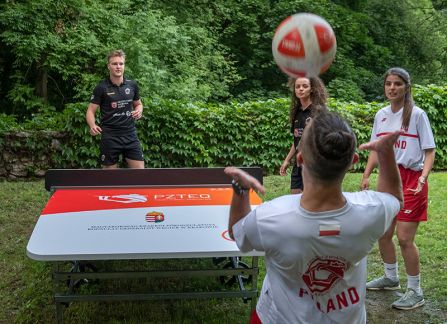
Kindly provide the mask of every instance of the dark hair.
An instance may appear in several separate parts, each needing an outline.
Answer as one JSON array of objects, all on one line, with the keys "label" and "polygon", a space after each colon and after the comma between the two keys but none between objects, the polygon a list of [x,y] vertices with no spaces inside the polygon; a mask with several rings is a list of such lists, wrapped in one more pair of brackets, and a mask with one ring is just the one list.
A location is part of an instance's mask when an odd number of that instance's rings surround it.
[{"label": "dark hair", "polygon": [[[326,89],[322,80],[317,76],[311,77],[303,77],[308,79],[310,83],[310,90],[311,88],[310,99],[312,104],[316,112],[322,110],[326,111],[327,109],[326,105],[328,96]],[[289,120],[291,124],[295,118],[298,109],[298,113],[301,109],[301,103],[295,92],[295,83],[298,78],[289,78],[288,85],[292,93],[291,96],[291,102],[289,116]]]},{"label": "dark hair", "polygon": [[397,67],[393,67],[386,72],[384,76],[384,88],[385,86],[386,80],[389,75],[395,75],[399,77],[405,83],[406,87],[406,91],[404,97],[404,106],[402,116],[402,125],[404,129],[408,129],[414,103],[411,91],[411,81],[409,73],[405,69]]},{"label": "dark hair", "polygon": [[305,129],[303,136],[300,142],[300,147],[307,169],[315,179],[318,179],[324,182],[332,182],[342,178],[351,165],[356,146],[356,137],[352,130],[345,120],[337,114],[328,112],[321,112],[313,118],[309,125]]},{"label": "dark hair", "polygon": [[110,59],[113,57],[123,57],[121,58],[125,59],[126,55],[123,50],[114,50],[110,52],[107,57],[107,63],[109,63]]}]

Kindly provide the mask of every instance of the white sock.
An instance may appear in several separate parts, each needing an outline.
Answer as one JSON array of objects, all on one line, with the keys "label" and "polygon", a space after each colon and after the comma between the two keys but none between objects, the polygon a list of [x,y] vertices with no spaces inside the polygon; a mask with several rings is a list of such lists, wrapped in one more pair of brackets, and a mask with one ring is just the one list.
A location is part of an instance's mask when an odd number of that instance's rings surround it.
[{"label": "white sock", "polygon": [[422,294],[422,290],[420,286],[420,274],[413,276],[411,276],[407,274],[407,288],[410,288],[414,290],[419,294]]},{"label": "white sock", "polygon": [[394,281],[398,281],[399,280],[398,271],[398,264],[397,262],[392,264],[384,263],[384,267],[385,277],[386,277]]}]

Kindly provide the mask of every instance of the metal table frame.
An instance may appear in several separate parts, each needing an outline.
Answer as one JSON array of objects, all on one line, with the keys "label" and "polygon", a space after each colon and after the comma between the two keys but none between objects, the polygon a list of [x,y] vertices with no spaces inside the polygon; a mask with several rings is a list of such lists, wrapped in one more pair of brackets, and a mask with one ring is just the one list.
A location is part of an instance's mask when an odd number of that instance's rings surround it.
[{"label": "metal table frame", "polygon": [[[241,298],[246,302],[250,301],[251,309],[255,309],[258,294],[257,281],[259,272],[258,261],[258,257],[254,256],[249,268],[218,269],[172,270],[167,269],[147,271],[118,271],[96,272],[82,272],[79,268],[83,261],[73,261],[73,271],[60,271],[61,262],[56,262],[53,266],[54,297],[56,309],[56,319],[57,323],[63,323],[63,314],[64,308],[72,302],[115,301],[135,301],[197,299],[222,298]],[[239,290],[198,291],[176,292],[118,293],[103,294],[78,294],[76,287],[78,281],[85,281],[106,279],[121,280],[119,279],[162,278],[169,278],[218,277],[221,276],[236,276]],[[250,287],[248,290],[241,276],[250,276]],[[67,283],[65,289],[60,289],[62,283]]]}]

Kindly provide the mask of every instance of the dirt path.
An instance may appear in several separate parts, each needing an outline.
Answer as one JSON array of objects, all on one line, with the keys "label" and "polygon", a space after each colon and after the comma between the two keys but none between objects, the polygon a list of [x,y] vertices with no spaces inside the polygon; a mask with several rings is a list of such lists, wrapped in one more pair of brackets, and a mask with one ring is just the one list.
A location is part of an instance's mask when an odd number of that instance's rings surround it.
[{"label": "dirt path", "polygon": [[389,324],[393,323],[400,324],[447,324],[447,314],[441,311],[438,305],[436,305],[427,299],[425,305],[414,310],[406,311],[398,310],[391,308],[391,304],[403,293],[394,291],[367,291],[366,307],[367,309],[368,324]]}]

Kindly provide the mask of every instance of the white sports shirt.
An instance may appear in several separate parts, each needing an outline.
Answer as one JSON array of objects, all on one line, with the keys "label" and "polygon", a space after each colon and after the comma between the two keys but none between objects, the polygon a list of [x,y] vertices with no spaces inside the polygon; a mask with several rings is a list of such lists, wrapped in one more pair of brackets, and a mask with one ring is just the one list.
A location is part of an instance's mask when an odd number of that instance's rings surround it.
[{"label": "white sports shirt", "polygon": [[[406,168],[416,171],[422,170],[425,157],[425,149],[435,148],[435,144],[433,135],[428,118],[425,112],[417,106],[413,106],[412,112],[409,125],[408,130],[403,130],[404,133],[400,136],[394,148],[397,164],[401,165]],[[390,105],[379,110],[376,114],[371,136],[371,140],[375,140],[379,137],[391,132],[401,130],[403,107],[398,112],[393,113]]]},{"label": "white sports shirt", "polygon": [[233,233],[237,244],[241,251],[245,252],[253,250],[265,251],[265,259],[267,272],[256,310],[263,324],[296,323],[366,323],[365,299],[366,289],[366,256],[377,240],[387,229],[400,208],[398,200],[390,194],[368,191],[352,193],[343,193],[347,202],[345,206],[337,210],[316,213],[307,211],[300,206],[301,195],[289,195],[280,197],[259,206],[233,226]]}]

